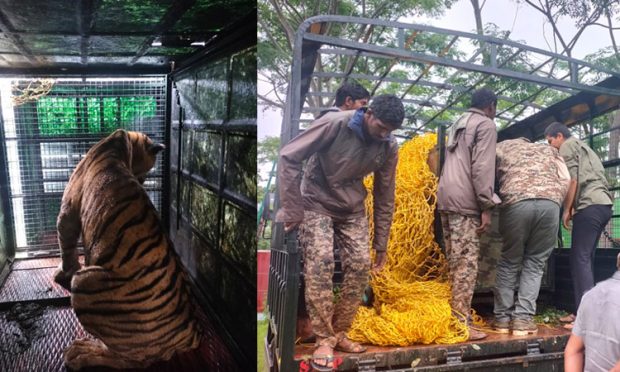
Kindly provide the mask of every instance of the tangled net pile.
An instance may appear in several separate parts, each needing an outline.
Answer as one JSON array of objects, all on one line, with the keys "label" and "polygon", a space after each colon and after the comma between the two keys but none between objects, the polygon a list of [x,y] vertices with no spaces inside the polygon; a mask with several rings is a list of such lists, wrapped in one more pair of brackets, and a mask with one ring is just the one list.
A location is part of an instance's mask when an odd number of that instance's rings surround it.
[{"label": "tangled net pile", "polygon": [[49,93],[53,88],[55,81],[52,79],[40,79],[29,81],[25,87],[21,87],[20,82],[12,82],[12,94],[11,98],[14,106],[18,106],[30,101],[35,101]]},{"label": "tangled net pile", "polygon": [[[450,286],[447,277],[447,267],[445,257],[434,240],[433,225],[436,200],[437,180],[427,163],[428,154],[437,142],[436,134],[429,134],[413,138],[400,147],[396,175],[395,210],[387,251],[387,261],[381,272],[372,275],[370,283],[374,293],[374,304],[372,308],[360,307],[348,335],[352,340],[383,346],[392,345],[403,346],[415,344],[444,343],[454,343],[466,341],[468,337],[467,327],[453,315],[449,304]],[[366,201],[372,233],[372,192]],[[364,181],[368,190],[372,190],[372,179],[368,178]]]}]

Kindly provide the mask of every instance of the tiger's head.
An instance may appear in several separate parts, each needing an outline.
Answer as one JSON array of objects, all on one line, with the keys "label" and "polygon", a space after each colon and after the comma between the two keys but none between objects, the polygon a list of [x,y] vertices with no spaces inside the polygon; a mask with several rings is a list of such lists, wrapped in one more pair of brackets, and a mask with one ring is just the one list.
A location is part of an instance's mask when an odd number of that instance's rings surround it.
[{"label": "tiger's head", "polygon": [[162,144],[154,143],[146,134],[139,132],[127,131],[120,129],[110,135],[110,138],[115,138],[121,140],[127,147],[127,153],[128,157],[127,162],[133,174],[142,185],[145,182],[146,175],[155,164],[157,154],[166,147]]}]

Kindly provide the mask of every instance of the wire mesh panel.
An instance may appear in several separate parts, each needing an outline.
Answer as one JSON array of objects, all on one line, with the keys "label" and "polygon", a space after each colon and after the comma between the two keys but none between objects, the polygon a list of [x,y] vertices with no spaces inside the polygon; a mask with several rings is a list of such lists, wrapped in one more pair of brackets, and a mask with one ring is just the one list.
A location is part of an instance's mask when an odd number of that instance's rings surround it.
[{"label": "wire mesh panel", "polygon": [[[62,194],[72,172],[91,146],[118,128],[147,133],[155,142],[164,143],[166,100],[166,81],[164,76],[143,78],[87,78],[79,79],[65,78],[52,80],[48,79],[3,79],[0,83],[4,134],[7,156],[7,170],[10,182],[10,192],[17,257],[57,253],[56,219],[59,211]],[[156,208],[161,210],[162,174],[162,156],[157,162],[145,181],[144,186]]]},{"label": "wire mesh panel", "polygon": [[256,252],[255,228],[256,208],[256,47],[249,47],[199,64],[173,77],[170,137],[170,172],[171,176],[170,235],[183,263],[205,297],[205,306],[232,337],[231,343],[238,351],[239,360],[251,367],[255,365],[254,350],[246,340],[255,334]]}]

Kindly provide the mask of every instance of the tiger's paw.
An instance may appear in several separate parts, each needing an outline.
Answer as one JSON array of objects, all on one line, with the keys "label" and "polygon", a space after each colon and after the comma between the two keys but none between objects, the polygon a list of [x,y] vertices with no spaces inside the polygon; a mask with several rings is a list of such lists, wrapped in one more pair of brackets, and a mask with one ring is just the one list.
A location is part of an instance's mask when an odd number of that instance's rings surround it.
[{"label": "tiger's paw", "polygon": [[128,360],[118,353],[109,350],[104,343],[97,339],[93,340],[89,339],[77,339],[63,352],[63,359],[67,367],[71,370],[78,370],[89,367],[109,367],[118,369],[137,368],[143,368],[148,365],[142,361]]},{"label": "tiger's paw", "polygon": [[79,266],[67,272],[63,271],[62,266],[57,269],[56,270],[53,277],[55,282],[62,286],[64,288],[69,291],[71,291],[71,281],[74,275],[80,268]]},{"label": "tiger's paw", "polygon": [[64,351],[63,356],[64,361],[67,367],[72,370],[79,370],[90,365],[89,360],[91,361],[96,359],[108,351],[106,346],[99,340],[80,339],[76,340]]}]

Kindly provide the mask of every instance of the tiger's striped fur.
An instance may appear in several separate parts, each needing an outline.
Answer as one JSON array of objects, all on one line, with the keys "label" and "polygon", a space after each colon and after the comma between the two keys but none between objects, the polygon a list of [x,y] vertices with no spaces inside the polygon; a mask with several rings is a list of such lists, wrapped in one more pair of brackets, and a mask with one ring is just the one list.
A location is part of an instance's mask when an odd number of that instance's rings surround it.
[{"label": "tiger's striped fur", "polygon": [[[66,287],[70,285],[72,306],[83,327],[101,341],[77,340],[64,353],[65,362],[70,368],[77,369],[92,365],[103,365],[118,368],[145,367],[157,360],[167,360],[176,352],[198,347],[200,339],[199,327],[194,319],[184,273],[171,243],[164,233],[157,213],[142,185],[147,172],[153,167],[157,153],[164,146],[154,144],[145,134],[118,130],[90,149],[73,173],[65,190],[57,225],[62,262],[54,277],[55,281]],[[84,244],[86,267],[80,268],[76,248],[80,233]]]}]

